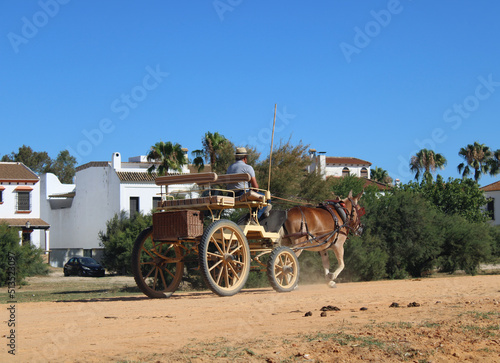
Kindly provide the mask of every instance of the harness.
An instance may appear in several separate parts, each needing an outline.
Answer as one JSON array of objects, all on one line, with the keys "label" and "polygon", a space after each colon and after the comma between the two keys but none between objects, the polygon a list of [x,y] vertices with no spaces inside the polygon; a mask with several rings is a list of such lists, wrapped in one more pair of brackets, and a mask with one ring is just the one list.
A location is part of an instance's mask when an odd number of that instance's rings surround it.
[{"label": "harness", "polygon": [[[348,235],[351,230],[354,234],[360,225],[359,218],[365,214],[365,209],[354,204],[353,200],[349,198],[352,207],[350,212],[346,207],[345,204],[342,200],[328,200],[320,204],[317,208],[321,208],[327,210],[333,218],[335,228],[333,231],[317,236],[312,235],[309,231],[306,218],[303,209],[299,206],[298,208],[301,213],[301,227],[299,232],[285,235],[284,238],[297,238],[307,236],[311,238],[296,245],[294,249],[299,250],[309,248],[319,247],[328,244],[325,248],[326,249],[332,246],[338,240],[339,234]],[[321,240],[325,237],[325,240],[313,246],[298,246],[315,241]],[[358,223],[354,227],[352,224],[355,212],[358,216]],[[342,224],[340,223],[336,213],[336,211],[342,220]]]}]

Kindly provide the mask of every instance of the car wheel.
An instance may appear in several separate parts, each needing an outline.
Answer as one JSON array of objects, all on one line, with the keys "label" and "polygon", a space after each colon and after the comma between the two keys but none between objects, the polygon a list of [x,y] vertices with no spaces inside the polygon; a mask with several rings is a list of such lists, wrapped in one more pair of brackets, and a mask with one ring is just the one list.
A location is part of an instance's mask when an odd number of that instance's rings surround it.
[{"label": "car wheel", "polygon": [[68,271],[65,269],[64,270],[64,276],[66,276],[66,277],[70,275]]},{"label": "car wheel", "polygon": [[84,274],[83,275],[83,270],[80,268],[78,271],[78,276],[82,277]]}]

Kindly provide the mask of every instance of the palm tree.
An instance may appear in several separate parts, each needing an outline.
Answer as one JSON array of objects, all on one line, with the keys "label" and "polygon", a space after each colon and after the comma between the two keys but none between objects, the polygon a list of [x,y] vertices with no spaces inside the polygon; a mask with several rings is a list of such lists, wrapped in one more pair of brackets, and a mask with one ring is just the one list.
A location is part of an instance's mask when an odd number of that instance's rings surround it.
[{"label": "palm tree", "polygon": [[370,169],[370,179],[374,180],[379,182],[388,184],[392,182],[392,178],[389,176],[388,171],[379,167],[375,167],[374,169]]},{"label": "palm tree", "polygon": [[185,153],[179,143],[173,144],[170,142],[164,142],[160,141],[155,144],[148,153],[147,158],[148,162],[155,162],[147,169],[150,175],[157,169],[157,174],[160,176],[168,174],[168,170],[175,170],[181,173],[183,165],[187,164]]},{"label": "palm tree", "polygon": [[198,167],[198,171],[202,171],[204,167],[204,163],[209,161],[212,168],[212,170],[216,170],[219,152],[228,140],[222,135],[217,132],[213,133],[207,132],[202,140],[203,149],[194,150],[192,154],[194,157],[193,164]]},{"label": "palm tree", "polygon": [[494,151],[492,156],[489,161],[490,166],[489,167],[489,172],[491,176],[497,175],[500,171],[500,149],[499,149],[495,151]]},{"label": "palm tree", "polygon": [[415,179],[418,180],[423,170],[423,177],[427,179],[432,179],[432,173],[436,171],[436,169],[443,169],[447,162],[446,158],[441,154],[436,154],[433,150],[421,149],[416,155],[411,157],[410,165],[410,169],[415,175]]},{"label": "palm tree", "polygon": [[458,154],[465,159],[465,163],[460,163],[457,168],[459,173],[461,173],[463,178],[465,178],[471,174],[471,168],[475,170],[474,173],[474,180],[477,182],[484,173],[485,175],[489,171],[491,164],[490,160],[492,156],[492,153],[489,147],[484,144],[479,144],[478,142],[474,142],[474,144],[468,144],[465,148],[461,148]]}]

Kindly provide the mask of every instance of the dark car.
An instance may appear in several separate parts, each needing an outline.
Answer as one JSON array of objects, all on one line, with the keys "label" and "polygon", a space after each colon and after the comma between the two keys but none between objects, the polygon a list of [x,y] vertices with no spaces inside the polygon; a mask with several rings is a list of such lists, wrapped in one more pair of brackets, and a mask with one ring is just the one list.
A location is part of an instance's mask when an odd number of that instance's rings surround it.
[{"label": "dark car", "polygon": [[73,275],[84,276],[103,277],[105,274],[105,270],[97,261],[92,258],[88,257],[72,257],[64,266],[63,270],[65,276]]}]

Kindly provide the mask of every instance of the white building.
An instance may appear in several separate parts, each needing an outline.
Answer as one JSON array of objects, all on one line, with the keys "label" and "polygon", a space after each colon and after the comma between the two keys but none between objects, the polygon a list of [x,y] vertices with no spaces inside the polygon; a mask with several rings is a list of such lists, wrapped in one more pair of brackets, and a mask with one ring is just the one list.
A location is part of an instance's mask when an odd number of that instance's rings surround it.
[{"label": "white building", "polygon": [[348,175],[353,175],[360,177],[369,178],[370,174],[370,169],[371,163],[354,157],[330,157],[321,152],[317,153],[315,149],[310,149],[309,154],[313,162],[309,168],[309,172],[311,172],[319,167],[325,178],[330,177],[340,177]]},{"label": "white building", "polygon": [[[50,262],[52,266],[61,267],[71,256],[78,255],[91,256],[99,260],[101,256],[102,250],[98,236],[100,231],[106,231],[106,222],[116,214],[125,211],[130,214],[139,211],[143,213],[150,213],[160,199],[160,188],[154,182],[154,178],[146,171],[151,165],[144,156],[129,158],[129,162],[122,162],[120,153],[114,152],[110,162],[90,162],[76,168],[75,184],[61,184],[55,175],[49,173],[41,176],[41,213],[44,219],[50,222],[52,227]],[[186,188],[186,186],[170,186],[171,190]],[[181,172],[188,174],[189,170],[186,165]]]},{"label": "white building", "polygon": [[488,201],[486,208],[487,211],[490,212],[492,218],[489,222],[493,225],[500,225],[500,181],[496,182],[488,185],[481,188],[480,189],[484,192],[486,197]]},{"label": "white building", "polygon": [[50,225],[41,218],[40,205],[40,188],[39,177],[32,171],[22,163],[14,162],[0,162],[0,223],[6,223],[11,227],[19,228],[20,243],[31,243],[35,246],[46,251],[50,248],[50,238],[49,231]]}]

